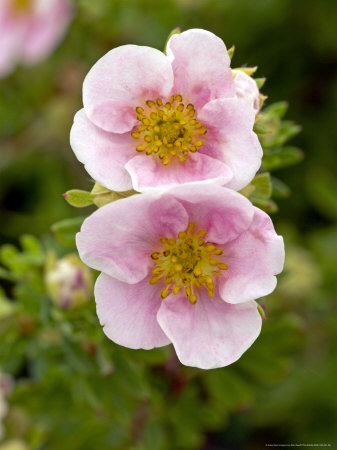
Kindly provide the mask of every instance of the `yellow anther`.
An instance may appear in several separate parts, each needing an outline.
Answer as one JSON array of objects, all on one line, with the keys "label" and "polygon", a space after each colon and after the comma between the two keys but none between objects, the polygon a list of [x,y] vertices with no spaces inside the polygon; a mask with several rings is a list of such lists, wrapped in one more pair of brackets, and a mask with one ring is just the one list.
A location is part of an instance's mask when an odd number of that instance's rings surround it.
[{"label": "yellow anther", "polygon": [[221,263],[221,262],[217,264],[217,267],[222,270],[226,270],[228,269],[228,265],[224,263]]},{"label": "yellow anther", "polygon": [[139,139],[140,137],[140,133],[138,132],[132,132],[131,135],[134,139]]},{"label": "yellow anther", "polygon": [[184,267],[180,264],[175,264],[174,268],[175,272],[181,272],[183,268]]},{"label": "yellow anther", "polygon": [[155,267],[152,271],[153,275],[158,275],[162,273],[162,271],[163,273],[165,269],[162,267]]},{"label": "yellow anther", "polygon": [[216,271],[212,271],[212,274],[216,276],[220,276],[223,274],[220,272]]},{"label": "yellow anther", "polygon": [[160,240],[161,243],[166,244],[168,241],[169,240],[165,237],[161,237]]},{"label": "yellow anther", "polygon": [[151,258],[154,260],[155,260],[159,259],[160,255],[160,253],[158,252],[154,252],[151,254]]},{"label": "yellow anther", "polygon": [[178,233],[178,238],[181,239],[185,238],[186,237],[186,233],[183,231],[182,231]]},{"label": "yellow anther", "polygon": [[151,136],[147,135],[144,137],[145,142],[150,143],[152,142],[152,140]]},{"label": "yellow anther", "polygon": [[185,105],[181,104],[177,106],[176,110],[180,112],[183,112],[184,108],[184,106]]},{"label": "yellow anther", "polygon": [[189,301],[192,305],[196,304],[198,299],[197,295],[194,294],[189,297]]},{"label": "yellow anther", "polygon": [[160,293],[160,297],[163,299],[165,299],[170,293],[170,292],[167,288],[163,288]]},{"label": "yellow anther", "polygon": [[208,259],[209,264],[214,265],[218,265],[218,260],[211,258]]},{"label": "yellow anther", "polygon": [[212,277],[210,275],[206,275],[205,277],[205,281],[208,286],[211,287],[209,286],[214,286],[214,282]]},{"label": "yellow anther", "polygon": [[213,249],[214,251],[216,247],[212,244],[208,244],[205,246],[205,250],[208,252],[213,252]]},{"label": "yellow anther", "polygon": [[138,145],[136,148],[137,151],[140,152],[144,151],[145,150],[145,146],[141,144],[142,145]]},{"label": "yellow anther", "polygon": [[169,110],[171,110],[171,106],[172,106],[170,102],[166,102],[168,103],[165,103],[165,108]]},{"label": "yellow anther", "polygon": [[219,248],[216,248],[213,253],[216,255],[222,255],[223,254],[223,250]]},{"label": "yellow anther", "polygon": [[162,100],[159,98],[156,100],[156,102],[158,106],[162,106],[163,104]]},{"label": "yellow anther", "polygon": [[175,99],[177,102],[181,102],[182,100],[182,96],[180,94],[176,94],[178,95],[175,95]]},{"label": "yellow anther", "polygon": [[186,233],[191,233],[193,232],[195,228],[195,224],[194,222],[190,222],[187,227],[186,229]]},{"label": "yellow anther", "polygon": [[198,231],[197,234],[198,236],[205,237],[207,234],[207,230],[203,229],[202,229]]},{"label": "yellow anther", "polygon": [[[152,120],[156,120],[158,116],[159,115],[155,112],[151,112],[150,115],[150,116]],[[154,127],[157,128],[157,131],[160,131],[160,128],[158,127]]]},{"label": "yellow anther", "polygon": [[164,157],[162,161],[162,163],[164,166],[169,164],[170,160],[168,157]]},{"label": "yellow anther", "polygon": [[173,238],[169,238],[168,240],[168,244],[170,245],[174,245],[176,242],[177,241]]},{"label": "yellow anther", "polygon": [[198,147],[200,147],[204,145],[203,141],[202,140],[198,140],[195,142],[195,146]]},{"label": "yellow anther", "polygon": [[173,289],[172,288],[172,292],[174,295],[178,294],[181,289],[181,286],[179,285],[175,285]]},{"label": "yellow anther", "polygon": [[186,297],[190,297],[191,295],[191,290],[189,286],[185,287],[185,293]]},{"label": "yellow anther", "polygon": [[147,126],[150,125],[151,122],[150,121],[148,118],[143,118],[142,121],[143,124]]},{"label": "yellow anther", "polygon": [[203,128],[199,129],[199,134],[201,135],[205,135],[207,133],[207,129]]},{"label": "yellow anther", "polygon": [[151,108],[151,107],[155,106],[155,102],[154,102],[151,100],[147,100],[146,102],[147,106]]},{"label": "yellow anther", "polygon": [[144,109],[143,108],[138,106],[136,109],[136,112],[139,114],[143,114],[144,113]]},{"label": "yellow anther", "polygon": [[199,268],[198,266],[194,268],[193,272],[196,277],[200,276],[202,273],[202,269],[201,271],[200,266]]},{"label": "yellow anther", "polygon": [[149,284],[152,285],[156,284],[159,280],[159,277],[156,276],[152,276],[149,280]]}]

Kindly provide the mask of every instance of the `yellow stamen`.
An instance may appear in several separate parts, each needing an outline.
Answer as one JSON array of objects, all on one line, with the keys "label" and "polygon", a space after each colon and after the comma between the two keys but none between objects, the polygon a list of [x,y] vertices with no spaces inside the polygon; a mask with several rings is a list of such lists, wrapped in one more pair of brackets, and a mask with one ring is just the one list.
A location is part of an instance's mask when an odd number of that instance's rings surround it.
[{"label": "yellow stamen", "polygon": [[199,137],[207,133],[207,129],[203,125],[195,119],[196,111],[193,105],[189,103],[185,108],[182,95],[178,94],[170,97],[168,101],[164,101],[160,98],[153,100],[150,99],[146,101],[144,107],[138,105],[135,109],[137,114],[136,118],[141,122],[131,133],[132,137],[140,141],[140,144],[136,147],[137,151],[141,151],[145,150],[139,145],[148,144],[146,154],[160,160],[165,167],[175,160],[182,162],[186,161],[190,153],[194,153],[205,144]]},{"label": "yellow stamen", "polygon": [[205,240],[207,233],[207,229],[197,230],[194,222],[190,222],[186,229],[177,234],[177,238],[171,237],[160,237],[160,243],[161,249],[150,254],[154,264],[152,271],[152,276],[149,281],[150,284],[163,283],[164,285],[160,292],[160,296],[163,300],[171,294],[177,295],[182,289],[189,302],[193,305],[198,302],[198,296],[195,290],[205,288],[210,298],[214,298],[215,282],[216,277],[221,276],[223,270],[227,270],[227,264],[212,257],[214,254],[221,256],[223,253],[222,249],[217,247],[212,243]]}]

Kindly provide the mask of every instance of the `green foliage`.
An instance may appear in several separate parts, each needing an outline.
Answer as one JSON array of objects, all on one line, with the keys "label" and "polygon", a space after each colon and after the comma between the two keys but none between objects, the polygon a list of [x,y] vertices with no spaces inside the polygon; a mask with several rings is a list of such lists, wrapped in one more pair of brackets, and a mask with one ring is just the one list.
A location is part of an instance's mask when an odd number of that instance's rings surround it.
[{"label": "green foliage", "polygon": [[[335,38],[336,8],[332,1],[299,0],[296,4],[282,0],[233,1],[229,0],[113,0],[76,0],[76,17],[64,41],[47,60],[32,68],[19,68],[12,76],[0,81],[0,224],[0,260],[0,370],[12,374],[14,385],[8,398],[9,411],[5,420],[5,435],[0,450],[89,449],[176,449],[227,448],[240,450],[265,448],[266,443],[325,443],[337,447],[336,422],[337,323],[335,314],[337,247],[335,168],[337,164],[335,115],[337,96],[335,77],[337,47]],[[275,200],[281,206],[273,218],[277,230],[287,238],[285,270],[279,278],[277,291],[262,302],[266,315],[261,335],[252,348],[233,366],[208,372],[181,367],[170,346],[149,351],[134,351],[117,346],[105,337],[96,317],[94,300],[74,310],[61,310],[47,294],[44,280],[47,255],[55,251],[59,258],[74,250],[74,237],[83,221],[61,196],[71,185],[87,191],[91,181],[71,152],[69,145],[69,131],[75,112],[82,107],[81,90],[84,77],[94,62],[113,47],[130,43],[153,46],[161,50],[169,31],[178,26],[183,30],[194,27],[209,29],[225,39],[234,66],[259,65],[256,82],[268,98],[255,127],[264,150],[262,170],[245,194],[260,207],[276,211]],[[97,207],[112,200],[110,192],[100,192],[94,201]],[[303,125],[303,134],[293,122],[285,120],[288,105],[279,98],[289,98],[289,116]],[[54,236],[49,235],[50,225],[66,217],[75,219],[54,225]],[[38,240],[30,236],[17,238],[27,233],[42,237]],[[302,147],[306,156],[303,164],[291,166],[303,159]]]}]

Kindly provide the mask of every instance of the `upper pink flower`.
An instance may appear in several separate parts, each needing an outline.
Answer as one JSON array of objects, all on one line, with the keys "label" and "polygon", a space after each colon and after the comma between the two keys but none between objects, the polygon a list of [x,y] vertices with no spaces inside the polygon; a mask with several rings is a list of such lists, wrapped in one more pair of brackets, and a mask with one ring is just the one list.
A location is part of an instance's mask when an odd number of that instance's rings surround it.
[{"label": "upper pink flower", "polygon": [[64,33],[72,17],[72,11],[70,0],[1,0],[0,5],[0,78],[6,76],[13,70],[18,62],[28,65],[34,64],[45,58],[54,48],[58,44]]},{"label": "upper pink flower", "polygon": [[167,187],[197,181],[210,180],[237,190],[241,189],[251,181],[261,164],[262,150],[256,134],[252,131],[256,113],[253,106],[236,88],[236,82],[230,68],[230,60],[224,42],[212,33],[198,28],[171,36],[167,45],[167,55],[153,48],[130,45],[121,46],[109,52],[96,63],[86,77],[83,87],[83,98],[84,108],[76,114],[71,134],[71,145],[78,159],[83,162],[90,175],[101,184],[112,190],[121,191],[133,188],[138,191]]},{"label": "upper pink flower", "polygon": [[241,194],[215,184],[194,183],[169,189],[165,192],[151,192],[116,201],[101,208],[84,221],[81,231],[77,236],[77,246],[82,260],[91,267],[103,272],[98,278],[95,289],[98,316],[107,336],[117,343],[128,347],[149,349],[173,343],[181,363],[206,369],[224,366],[236,361],[258,336],[261,326],[261,319],[254,299],[269,294],[276,286],[276,275],[283,269],[284,249],[282,237],[276,235],[269,216],[255,207]]}]

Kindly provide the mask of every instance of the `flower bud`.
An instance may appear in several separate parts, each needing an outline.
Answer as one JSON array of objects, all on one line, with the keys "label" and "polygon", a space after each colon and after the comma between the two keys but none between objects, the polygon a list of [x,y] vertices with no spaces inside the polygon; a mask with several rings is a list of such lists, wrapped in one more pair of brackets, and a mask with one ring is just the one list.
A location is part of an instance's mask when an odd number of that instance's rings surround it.
[{"label": "flower bud", "polygon": [[54,302],[62,309],[73,309],[87,302],[93,296],[93,279],[91,270],[82,263],[77,255],[73,254],[68,255],[61,259],[57,260],[54,254],[50,254],[47,261],[45,280],[48,293]]}]

